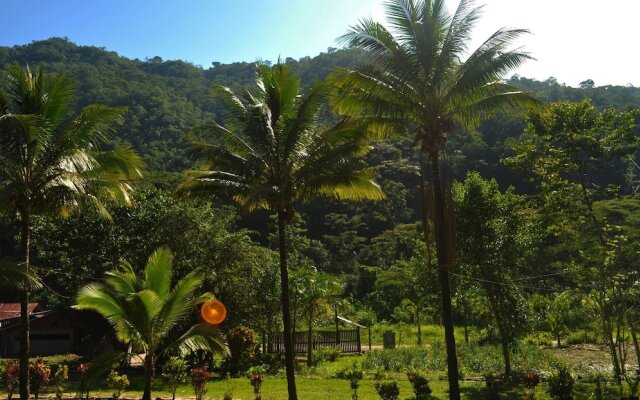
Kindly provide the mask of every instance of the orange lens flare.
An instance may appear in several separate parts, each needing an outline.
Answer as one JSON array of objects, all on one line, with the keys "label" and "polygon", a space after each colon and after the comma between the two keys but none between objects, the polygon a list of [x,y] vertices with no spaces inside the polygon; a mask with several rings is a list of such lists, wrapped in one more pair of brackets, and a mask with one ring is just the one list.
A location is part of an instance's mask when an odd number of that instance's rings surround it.
[{"label": "orange lens flare", "polygon": [[227,311],[223,303],[218,300],[213,299],[202,304],[201,311],[201,316],[204,321],[208,324],[213,325],[219,325],[224,321],[226,317]]}]

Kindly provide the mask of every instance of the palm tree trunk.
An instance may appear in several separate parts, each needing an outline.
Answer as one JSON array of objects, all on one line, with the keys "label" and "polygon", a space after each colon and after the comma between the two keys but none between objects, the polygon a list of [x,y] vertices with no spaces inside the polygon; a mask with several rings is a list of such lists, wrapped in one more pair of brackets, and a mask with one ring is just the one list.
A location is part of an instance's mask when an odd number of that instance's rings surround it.
[{"label": "palm tree trunk", "polygon": [[[455,341],[451,299],[451,292],[449,278],[449,268],[448,261],[451,243],[449,243],[449,232],[446,225],[445,214],[445,205],[444,190],[440,179],[439,160],[438,150],[436,149],[429,154],[431,165],[431,174],[434,205],[434,220],[436,245],[438,260],[438,271],[441,290],[442,312],[442,317],[445,333],[445,337],[447,356],[449,391],[449,396],[450,400],[460,400],[460,393],[458,377],[459,375]],[[423,190],[423,201],[426,201]]]},{"label": "palm tree trunk", "polygon": [[[20,306],[21,315],[20,324],[20,335],[19,366],[20,370],[19,375],[19,382],[20,400],[28,400],[30,395],[29,390],[29,349],[30,345],[29,334],[30,330],[29,323],[29,285],[24,285]],[[21,234],[22,260],[26,273],[29,273],[30,251],[30,216],[28,212],[21,213],[21,225],[22,229]]]},{"label": "palm tree trunk", "polygon": [[295,356],[293,346],[290,308],[289,297],[289,289],[287,259],[286,236],[286,212],[282,209],[278,211],[278,225],[281,287],[281,297],[284,331],[285,365],[287,380],[288,396],[289,400],[297,400],[297,394],[295,380]]},{"label": "palm tree trunk", "polygon": [[148,352],[145,356],[144,365],[145,363],[145,375],[144,392],[141,400],[151,400],[151,390],[152,378],[154,370],[154,366],[153,355]]}]

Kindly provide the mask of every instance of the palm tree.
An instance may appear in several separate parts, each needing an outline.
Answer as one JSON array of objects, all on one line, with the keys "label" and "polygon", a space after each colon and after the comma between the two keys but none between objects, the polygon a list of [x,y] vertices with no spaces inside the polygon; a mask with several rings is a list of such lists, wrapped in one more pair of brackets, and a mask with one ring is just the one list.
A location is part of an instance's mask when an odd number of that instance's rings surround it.
[{"label": "palm tree", "polygon": [[[16,65],[9,67],[4,90],[0,90],[0,206],[5,206],[21,220],[21,263],[25,274],[30,275],[30,235],[32,216],[40,214],[51,214],[66,217],[83,205],[91,204],[106,216],[106,209],[103,201],[108,198],[128,203],[131,188],[126,181],[140,176],[141,160],[131,149],[100,150],[100,146],[109,142],[113,128],[123,122],[123,109],[96,105],[87,106],[75,117],[69,118],[74,93],[72,83],[65,77],[44,74],[40,68],[34,76],[28,67],[24,70]],[[21,302],[20,364],[20,400],[28,400],[29,392],[28,357],[29,353],[29,321],[28,316],[29,286],[23,286]]]},{"label": "palm tree", "polygon": [[337,70],[335,77],[338,87],[332,103],[338,113],[370,117],[379,122],[379,132],[383,134],[391,130],[410,128],[416,144],[427,160],[420,163],[424,237],[428,241],[429,219],[433,222],[442,299],[442,311],[447,349],[448,373],[451,399],[459,400],[458,371],[451,308],[451,299],[448,275],[453,253],[452,213],[450,201],[450,189],[443,181],[440,166],[440,154],[456,123],[476,124],[482,117],[503,106],[516,106],[533,101],[530,97],[506,84],[502,78],[507,71],[520,65],[530,58],[526,52],[509,49],[511,43],[527,31],[519,29],[499,29],[465,59],[472,29],[480,14],[480,7],[473,7],[472,0],[462,0],[453,14],[447,12],[444,0],[389,0],[386,4],[386,15],[390,29],[370,19],[364,19],[341,38],[346,45],[366,50],[371,55],[371,62],[353,70]]},{"label": "palm tree", "polygon": [[317,119],[327,92],[326,85],[317,84],[305,94],[301,93],[299,80],[291,75],[287,65],[278,64],[273,67],[257,65],[257,89],[255,93],[245,92],[238,96],[227,88],[221,88],[230,109],[230,120],[227,128],[215,123],[198,131],[211,133],[211,143],[198,142],[193,144],[193,155],[202,162],[201,169],[188,173],[188,177],[177,190],[184,196],[209,198],[215,194],[235,200],[244,210],[267,209],[277,213],[280,262],[281,295],[286,365],[289,399],[297,399],[295,381],[287,261],[286,226],[293,216],[293,204],[298,201],[307,201],[322,195],[342,199],[382,199],[384,195],[368,174],[362,170],[358,157],[366,153],[366,131],[362,125],[354,125],[351,120],[343,120],[330,129],[320,130]]},{"label": "palm tree", "polygon": [[201,273],[197,270],[191,272],[171,287],[173,255],[167,248],[159,248],[149,258],[145,268],[143,277],[137,277],[130,263],[122,263],[119,268],[108,273],[104,283],[96,283],[90,284],[81,289],[77,297],[78,308],[93,310],[105,317],[113,327],[119,340],[124,343],[143,350],[145,354],[145,386],[142,400],[151,400],[151,384],[157,358],[164,353],[177,350],[182,353],[198,350],[207,350],[213,352],[226,351],[226,345],[216,326],[204,324],[197,324],[181,332],[184,320],[193,313],[198,305],[213,298],[212,294],[193,295],[204,282]]}]

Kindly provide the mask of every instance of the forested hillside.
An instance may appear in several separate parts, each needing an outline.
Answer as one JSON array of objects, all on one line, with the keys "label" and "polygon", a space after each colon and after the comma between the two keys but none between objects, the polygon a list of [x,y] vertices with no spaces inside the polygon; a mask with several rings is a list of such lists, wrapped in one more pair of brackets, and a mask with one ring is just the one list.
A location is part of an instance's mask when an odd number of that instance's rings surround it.
[{"label": "forested hillside", "polygon": [[[169,198],[181,172],[192,165],[184,153],[190,139],[186,133],[192,128],[222,118],[223,108],[212,94],[214,85],[224,85],[236,89],[249,87],[255,76],[255,65],[250,63],[213,64],[204,68],[182,61],[163,60],[158,57],[146,60],[131,60],[101,48],[75,45],[67,39],[54,38],[22,46],[0,47],[0,67],[15,63],[71,75],[77,87],[77,109],[92,103],[127,107],[126,122],[117,133],[116,145],[129,145],[139,151],[148,166],[147,180],[157,188],[148,188],[136,195],[140,208],[132,212],[125,208],[114,213],[115,225],[86,216],[53,224],[47,219],[40,220],[35,229],[36,257],[53,271],[64,271],[74,277],[98,275],[102,272],[91,268],[109,261],[125,259],[141,262],[153,248],[168,241],[185,250],[178,255],[178,268],[214,261],[211,267],[220,275],[229,270],[223,264],[254,268],[256,260],[247,264],[245,258],[261,252],[255,243],[274,248],[275,240],[269,213],[240,214],[218,201],[220,209],[212,210],[201,205],[183,206]],[[388,197],[385,201],[348,203],[331,200],[317,201],[297,208],[300,217],[292,227],[290,241],[299,260],[309,260],[321,271],[348,276],[348,293],[357,298],[366,298],[381,316],[389,316],[407,293],[384,289],[409,270],[406,264],[424,256],[424,250],[416,244],[420,234],[417,153],[408,138],[399,137],[395,140],[376,143],[366,159]],[[464,179],[467,171],[474,170],[487,179],[495,178],[501,190],[513,185],[515,193],[537,196],[538,188],[528,175],[506,166],[501,160],[513,155],[512,144],[517,141],[526,126],[524,114],[501,114],[481,123],[477,130],[471,131],[459,128],[448,144],[451,181]],[[596,85],[587,79],[579,88],[568,87],[551,78],[542,82],[513,75],[511,83],[531,92],[545,103],[566,100],[574,102],[590,99],[599,110],[615,107],[622,111],[640,108],[640,88]],[[637,182],[638,170],[627,157],[613,160],[603,168],[594,169],[594,180],[605,184],[619,201],[597,205],[599,212],[623,215],[631,204],[619,196],[631,194]],[[315,57],[284,60],[301,78],[304,85],[326,78],[334,67],[354,67],[365,57],[358,49],[330,50]],[[72,293],[85,281],[80,278],[62,282],[53,275],[50,284],[61,293]],[[12,252],[16,230],[4,229],[2,241],[4,252]],[[146,237],[145,251],[140,251],[140,237]],[[52,296],[52,303],[65,302],[64,298]],[[186,257],[195,242],[199,250]],[[534,271],[542,266],[535,265],[527,268]],[[257,249],[247,253],[245,246]]]}]

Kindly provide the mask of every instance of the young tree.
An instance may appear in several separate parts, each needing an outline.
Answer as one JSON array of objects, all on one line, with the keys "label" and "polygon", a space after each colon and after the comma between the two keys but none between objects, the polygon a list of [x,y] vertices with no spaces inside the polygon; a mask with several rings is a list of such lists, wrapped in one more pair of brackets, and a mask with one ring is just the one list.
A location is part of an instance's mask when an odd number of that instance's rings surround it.
[{"label": "young tree", "polygon": [[201,133],[209,133],[210,143],[202,142],[193,143],[192,155],[202,162],[199,169],[188,173],[188,177],[177,190],[182,196],[210,198],[217,195],[233,199],[245,210],[267,209],[277,214],[281,290],[286,366],[289,400],[297,399],[295,380],[294,356],[289,295],[288,262],[286,236],[287,226],[294,214],[294,203],[324,196],[348,200],[381,199],[385,196],[363,168],[357,158],[367,153],[366,139],[369,133],[362,124],[355,124],[353,120],[343,119],[330,129],[322,129],[318,124],[318,117],[327,92],[327,85],[317,84],[305,94],[301,93],[299,80],[291,74],[288,66],[279,63],[273,67],[261,64],[257,68],[256,92],[237,95],[227,88],[221,88],[230,109],[230,120],[226,128],[216,123],[196,130]]},{"label": "young tree", "polygon": [[151,385],[157,357],[172,350],[184,353],[197,350],[205,350],[213,352],[226,352],[226,344],[217,327],[205,324],[195,324],[184,332],[179,332],[181,325],[196,309],[198,305],[213,298],[211,293],[195,295],[202,283],[201,271],[193,271],[172,285],[173,254],[166,248],[159,248],[149,258],[142,277],[136,275],[131,265],[125,262],[119,268],[108,273],[104,283],[96,283],[90,284],[81,289],[77,297],[78,308],[94,310],[106,318],[112,325],[119,340],[144,350],[145,378],[143,400],[151,400]]},{"label": "young tree", "polygon": [[[480,14],[480,8],[473,8],[471,0],[462,0],[452,15],[447,12],[444,0],[391,0],[385,4],[390,29],[370,19],[364,19],[341,39],[347,45],[365,50],[369,53],[371,62],[355,70],[340,69],[335,75],[338,88],[333,103],[337,112],[372,118],[383,135],[397,129],[410,129],[415,144],[426,159],[427,170],[421,165],[422,209],[425,240],[429,240],[429,218],[434,226],[446,345],[450,396],[451,400],[459,400],[458,367],[453,326],[449,275],[453,252],[453,217],[449,189],[442,173],[440,157],[447,139],[453,132],[456,122],[472,124],[498,108],[532,102],[529,96],[505,83],[502,79],[509,70],[522,64],[530,56],[518,50],[510,50],[509,45],[526,31],[518,29],[501,29],[489,37],[481,46],[466,57],[472,29]],[[425,183],[428,174],[430,184]]]},{"label": "young tree", "polygon": [[[142,161],[133,150],[126,148],[101,150],[102,146],[108,145],[115,127],[122,124],[124,110],[96,104],[88,106],[75,116],[70,117],[74,93],[72,82],[66,76],[45,74],[41,68],[34,75],[30,69],[13,65],[8,70],[4,87],[0,92],[0,206],[5,206],[21,220],[21,264],[26,275],[31,275],[30,253],[32,220],[34,215],[48,214],[66,217],[84,205],[94,206],[106,217],[105,199],[129,204],[132,188],[128,182],[141,176]],[[21,298],[20,367],[20,400],[29,400],[29,325],[28,306],[30,294],[29,285],[24,285]]]},{"label": "young tree", "polygon": [[519,210],[520,200],[511,190],[501,194],[496,180],[486,181],[478,173],[470,172],[464,182],[454,184],[453,191],[457,217],[457,227],[459,254],[459,262],[466,273],[478,279],[478,284],[483,288],[500,335],[505,368],[505,377],[511,375],[510,346],[526,324],[526,303],[515,280],[518,266],[523,263],[523,256],[525,250],[521,244],[529,242],[523,234],[522,223],[523,217]]},{"label": "young tree", "polygon": [[307,365],[312,367],[313,363],[312,343],[313,333],[313,324],[316,318],[329,314],[331,310],[330,298],[342,294],[343,288],[339,281],[329,275],[318,271],[314,268],[301,268],[290,274],[290,279],[296,283],[291,285],[291,290],[297,292],[293,295],[299,297],[300,301],[299,305],[302,310],[307,323]]}]

